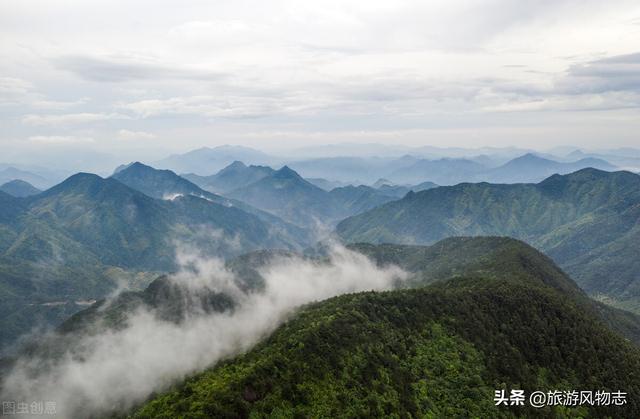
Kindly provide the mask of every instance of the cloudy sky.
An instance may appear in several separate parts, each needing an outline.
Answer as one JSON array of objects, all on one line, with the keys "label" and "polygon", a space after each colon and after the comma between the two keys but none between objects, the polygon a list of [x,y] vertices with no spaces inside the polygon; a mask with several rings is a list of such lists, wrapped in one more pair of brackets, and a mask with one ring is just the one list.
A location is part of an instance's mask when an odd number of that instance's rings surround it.
[{"label": "cloudy sky", "polygon": [[502,0],[359,1],[247,0],[219,1],[114,0],[0,1],[0,143],[6,159],[24,160],[36,155],[60,156],[60,150],[138,154],[151,157],[206,145],[241,144],[266,149],[340,142],[477,147],[507,145],[542,149],[568,143],[588,148],[640,145],[640,3],[636,0],[546,0],[532,1]]}]

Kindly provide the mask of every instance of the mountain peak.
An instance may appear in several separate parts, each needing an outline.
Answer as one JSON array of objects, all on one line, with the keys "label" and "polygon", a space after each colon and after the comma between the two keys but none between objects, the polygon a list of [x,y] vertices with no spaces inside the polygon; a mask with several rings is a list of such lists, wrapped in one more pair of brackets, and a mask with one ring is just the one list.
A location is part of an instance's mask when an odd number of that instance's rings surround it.
[{"label": "mountain peak", "polygon": [[225,174],[227,173],[240,171],[246,169],[247,167],[242,161],[236,160],[230,164],[222,169],[218,172],[218,175]]},{"label": "mountain peak", "polygon": [[104,179],[98,175],[92,173],[84,172],[79,172],[70,176],[65,180],[58,185],[72,185],[80,183],[90,182],[93,183],[98,182]]},{"label": "mountain peak", "polygon": [[138,161],[137,161],[127,165],[129,166],[120,171],[123,172],[128,171],[135,172],[150,170],[157,170],[152,167],[144,164]]},{"label": "mountain peak", "polygon": [[519,157],[513,159],[512,162],[516,162],[531,161],[531,162],[548,161],[548,159],[546,159],[535,154],[530,152],[523,155]]},{"label": "mountain peak", "polygon": [[[122,181],[127,178],[139,176],[163,176],[169,178],[180,178],[175,172],[167,169],[157,169],[151,166],[142,163],[138,161],[135,162],[131,163],[125,168],[112,175],[112,177],[120,181]],[[188,182],[185,178],[184,181]]]},{"label": "mountain peak", "polygon": [[37,194],[41,192],[41,191],[33,186],[29,183],[25,181],[19,179],[15,179],[0,185],[0,191],[7,193],[15,197],[25,197]]},{"label": "mountain peak", "polygon": [[52,196],[61,193],[93,194],[103,190],[114,183],[118,184],[127,189],[125,186],[114,180],[110,179],[106,179],[92,173],[79,172],[69,177],[62,182],[37,196],[42,197]]},{"label": "mountain peak", "polygon": [[297,172],[285,165],[280,169],[275,172],[271,175],[275,178],[286,179],[298,179],[303,180],[303,179]]}]

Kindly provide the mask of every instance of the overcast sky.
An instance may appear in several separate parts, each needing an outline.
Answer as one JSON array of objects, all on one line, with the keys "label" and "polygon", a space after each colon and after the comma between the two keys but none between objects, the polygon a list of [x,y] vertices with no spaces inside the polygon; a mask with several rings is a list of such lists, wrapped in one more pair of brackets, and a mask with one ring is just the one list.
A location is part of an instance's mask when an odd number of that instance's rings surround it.
[{"label": "overcast sky", "polygon": [[452,0],[221,1],[109,0],[0,1],[0,139],[5,161],[68,149],[139,153],[151,156],[208,145],[241,144],[266,149],[340,142],[371,142],[445,146],[517,146],[543,149],[567,143],[588,148],[640,145],[640,5],[639,1],[515,0],[458,1]]}]

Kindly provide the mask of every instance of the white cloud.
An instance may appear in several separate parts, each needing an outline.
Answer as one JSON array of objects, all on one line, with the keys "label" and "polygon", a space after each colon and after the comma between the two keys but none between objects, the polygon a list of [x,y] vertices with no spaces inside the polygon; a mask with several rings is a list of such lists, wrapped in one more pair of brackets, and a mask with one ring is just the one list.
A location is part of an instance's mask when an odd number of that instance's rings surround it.
[{"label": "white cloud", "polygon": [[163,99],[151,99],[121,104],[120,108],[134,113],[143,118],[171,115],[195,115],[212,118],[250,118],[281,114],[291,114],[311,109],[318,105],[311,99],[305,100],[295,97],[243,96],[207,96],[174,97]]},{"label": "white cloud", "polygon": [[118,131],[117,135],[119,139],[126,140],[143,140],[152,139],[156,138],[156,135],[152,133],[144,131],[135,131],[124,129]]},{"label": "white cloud", "polygon": [[29,82],[20,78],[6,77],[0,77],[0,98],[4,97],[8,97],[16,95],[22,95],[32,90],[34,86]]},{"label": "white cloud", "polygon": [[93,143],[94,139],[90,137],[64,136],[31,136],[28,140],[35,143],[48,144],[72,144]]},{"label": "white cloud", "polygon": [[[530,111],[545,110],[550,119],[536,122],[560,133],[570,121],[564,112],[586,110],[608,113],[639,108],[633,96],[611,91],[638,91],[637,65],[609,60],[637,53],[640,6],[633,0],[548,0],[522,3],[510,0],[462,1],[377,0],[275,1],[212,2],[186,1],[179,7],[163,2],[80,2],[23,0],[19,6],[0,3],[0,27],[4,28],[0,51],[0,97],[2,121],[14,136],[35,135],[39,126],[105,121],[92,127],[106,142],[119,140],[108,136],[118,130],[119,111],[149,119],[145,128],[164,134],[155,142],[166,147],[191,148],[211,143],[210,125],[193,117],[216,119],[216,140],[233,136],[242,142],[242,134],[263,130],[297,132],[303,129],[333,131],[397,131],[436,128],[455,132],[462,126],[471,128],[490,145],[493,137],[487,126],[513,127],[512,137],[524,139],[523,130],[531,128]],[[596,131],[610,143],[619,127],[601,121]],[[70,109],[79,110],[66,116],[40,114],[38,109]],[[531,146],[550,145],[559,139],[550,137],[526,145]],[[462,135],[455,140],[461,146],[473,141]],[[496,111],[509,111],[510,119],[505,121]]]},{"label": "white cloud", "polygon": [[83,124],[100,121],[104,121],[118,119],[131,119],[127,116],[122,114],[106,113],[72,113],[70,114],[54,114],[40,115],[32,114],[26,115],[22,118],[22,122],[29,125],[43,126],[52,125],[68,125]]},{"label": "white cloud", "polygon": [[24,359],[9,373],[5,374],[2,387],[4,400],[57,400],[58,414],[64,417],[92,417],[107,414],[115,408],[124,410],[142,401],[154,392],[163,390],[175,382],[220,360],[247,350],[274,330],[301,305],[346,293],[390,289],[409,276],[397,267],[380,268],[364,256],[341,247],[332,250],[326,262],[322,263],[298,257],[283,257],[259,270],[266,284],[261,292],[243,292],[233,273],[226,270],[220,261],[203,260],[197,256],[181,256],[186,267],[171,278],[176,286],[189,293],[184,296],[199,296],[205,291],[222,292],[232,297],[237,304],[232,311],[206,314],[194,312],[182,325],[158,319],[151,310],[141,310],[130,315],[124,328],[86,337],[60,357],[60,361],[43,368],[44,361],[37,359]]}]

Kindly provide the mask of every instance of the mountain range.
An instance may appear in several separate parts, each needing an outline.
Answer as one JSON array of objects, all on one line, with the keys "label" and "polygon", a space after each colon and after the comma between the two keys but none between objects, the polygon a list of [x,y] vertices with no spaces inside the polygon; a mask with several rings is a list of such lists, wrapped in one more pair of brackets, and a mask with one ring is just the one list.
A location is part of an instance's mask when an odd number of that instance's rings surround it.
[{"label": "mountain range", "polygon": [[544,251],[572,275],[581,287],[591,294],[610,298],[629,307],[637,305],[640,295],[640,283],[636,274],[640,266],[640,255],[637,244],[640,240],[640,176],[629,172],[607,172],[594,169],[584,169],[568,175],[554,175],[537,184],[519,184],[505,185],[482,183],[465,183],[453,186],[435,188],[417,193],[410,193],[403,198],[342,221],[337,227],[338,234],[347,242],[398,243],[429,244],[449,236],[472,235],[505,235],[522,239]]},{"label": "mountain range", "polygon": [[274,214],[285,220],[302,227],[314,227],[322,225],[332,225],[341,219],[395,199],[393,196],[384,194],[373,188],[366,186],[349,186],[336,188],[328,192],[306,180],[287,165],[255,182],[227,193],[229,197],[242,201]]},{"label": "mountain range", "polygon": [[[20,334],[26,332],[40,319],[55,323],[60,317],[52,316],[64,307],[66,315],[75,308],[74,302],[97,298],[115,289],[118,281],[125,281],[135,288],[145,286],[157,272],[167,272],[176,269],[176,249],[197,249],[200,256],[231,256],[262,248],[299,249],[308,244],[306,232],[271,215],[255,209],[262,217],[238,208],[230,200],[211,194],[170,172],[162,172],[137,163],[117,173],[117,177],[135,186],[131,188],[115,178],[105,179],[93,174],[79,173],[40,194],[25,198],[17,198],[0,191],[0,326],[3,331],[1,345],[6,345]],[[172,192],[171,199],[157,199]]]},{"label": "mountain range", "polygon": [[[156,393],[129,412],[112,412],[136,418],[169,417],[228,417],[281,415],[286,417],[385,416],[396,412],[407,416],[478,417],[636,417],[640,412],[640,403],[628,395],[625,405],[566,407],[496,406],[493,400],[496,389],[522,389],[528,394],[539,389],[623,389],[630,396],[640,389],[640,378],[631,372],[640,369],[640,349],[607,326],[610,319],[623,313],[592,301],[550,259],[525,244],[507,237],[450,238],[430,246],[410,246],[357,244],[351,249],[364,253],[381,266],[395,264],[410,273],[409,281],[395,291],[348,294],[299,308],[282,326],[252,349],[225,360]],[[72,317],[59,328],[60,335],[41,347],[32,349],[27,356],[53,357],[50,362],[83,356],[83,345],[67,345],[83,334],[96,332],[108,317],[107,329],[126,327],[127,319],[141,303],[154,308],[155,315],[164,322],[186,322],[184,298],[171,298],[186,293],[179,285],[162,277],[153,282],[144,292],[128,295],[101,311],[104,301]],[[196,296],[193,306],[204,305],[217,312],[232,310],[233,302],[218,294]],[[257,272],[278,254],[245,255],[235,266],[248,266]],[[640,337],[638,316],[622,317],[614,322],[631,325],[625,334],[636,343]],[[50,350],[60,344],[61,352]]]},{"label": "mountain range", "polygon": [[154,163],[153,166],[158,168],[169,169],[178,173],[192,173],[203,176],[207,176],[217,172],[235,161],[240,161],[249,162],[253,164],[272,164],[279,161],[279,159],[257,150],[247,147],[227,145],[213,147],[215,148],[204,147],[181,154],[175,154]]},{"label": "mountain range", "polygon": [[[214,148],[203,148],[180,155],[174,155],[152,165],[156,167],[171,169],[178,173],[185,173],[187,178],[205,189],[218,193],[223,193],[242,186],[237,185],[225,190],[219,188],[231,187],[229,183],[213,175],[236,160],[254,167],[254,177],[250,176],[248,171],[236,164],[238,170],[248,176],[244,186],[251,180],[256,181],[268,171],[264,166],[261,171],[259,165],[286,165],[306,179],[323,179],[327,182],[339,182],[353,184],[373,184],[377,179],[385,178],[396,184],[417,184],[428,181],[441,185],[452,185],[464,182],[517,183],[538,182],[554,174],[566,174],[588,167],[609,171],[615,170],[619,167],[639,167],[632,152],[614,151],[609,154],[588,154],[575,150],[566,155],[536,153],[515,149],[481,149],[477,150],[455,149],[409,149],[405,154],[383,153],[382,157],[365,153],[353,155],[334,155],[323,157],[312,157],[315,153],[310,153],[305,159],[270,155],[250,148],[233,146],[223,146]],[[362,147],[348,147],[347,149],[362,149]],[[240,178],[236,173],[231,177]]]},{"label": "mountain range", "polygon": [[182,177],[191,181],[206,190],[217,193],[223,194],[239,188],[247,186],[252,183],[256,182],[267,176],[271,175],[275,170],[267,166],[257,166],[253,165],[247,166],[240,161],[235,161],[224,168],[214,175],[206,176],[201,176],[193,174],[183,174]]},{"label": "mountain range", "polygon": [[[173,156],[162,162],[163,170],[137,162],[119,166],[109,178],[81,172],[43,191],[20,179],[0,185],[0,351],[11,356],[0,360],[0,377],[15,365],[45,366],[56,372],[58,363],[86,362],[97,344],[131,330],[132,324],[184,334],[180,356],[198,358],[185,370],[175,358],[163,360],[176,366],[147,392],[148,382],[124,405],[113,399],[92,416],[126,417],[333,417],[338,416],[477,417],[640,417],[640,403],[634,397],[640,386],[640,276],[640,175],[617,168],[600,157],[573,152],[562,161],[531,153],[507,159],[490,155],[464,156],[323,157],[289,162],[245,148],[222,147]],[[544,390],[563,389],[623,390],[630,395],[622,407],[500,407],[492,402],[496,390]],[[381,272],[394,272],[395,279],[378,288],[357,285],[344,288],[348,294],[321,301],[323,291],[277,312],[278,297],[296,298],[324,275],[331,279],[329,289],[369,270],[373,278]],[[220,358],[210,357],[218,342],[203,342],[206,337],[225,340],[228,327],[251,331],[232,335]],[[154,330],[137,330],[132,342],[147,345],[149,335],[159,348],[152,356],[166,356]],[[56,328],[44,337],[23,336],[37,324]],[[315,243],[332,229],[348,249],[329,241]],[[336,254],[366,262],[334,266]],[[269,309],[249,310],[263,295]],[[200,281],[216,279],[205,287],[188,283],[190,276]],[[268,294],[280,286],[292,293]]]},{"label": "mountain range", "polygon": [[497,167],[488,167],[471,159],[453,159],[447,158],[436,160],[419,160],[410,166],[391,172],[387,177],[395,182],[412,184],[425,181],[430,181],[440,185],[451,185],[466,182],[515,183],[528,183],[540,181],[554,174],[567,174],[585,168],[595,168],[608,171],[613,171],[617,168],[604,160],[593,158],[586,158],[571,162],[560,162],[529,153],[513,159]]}]

